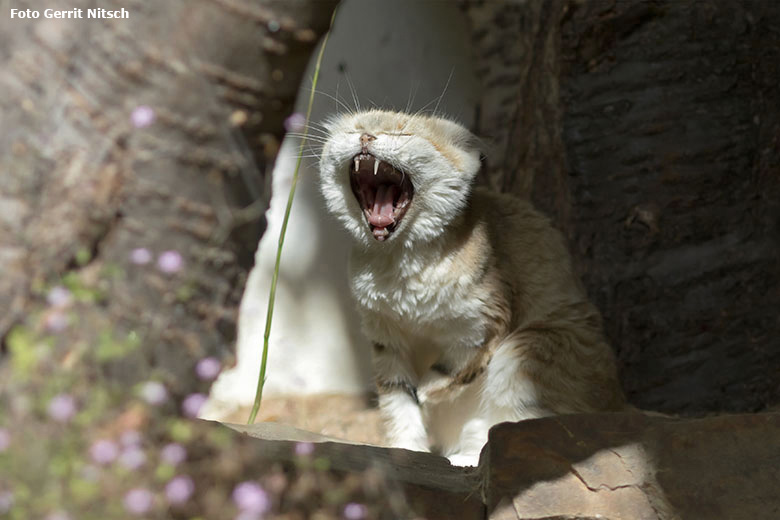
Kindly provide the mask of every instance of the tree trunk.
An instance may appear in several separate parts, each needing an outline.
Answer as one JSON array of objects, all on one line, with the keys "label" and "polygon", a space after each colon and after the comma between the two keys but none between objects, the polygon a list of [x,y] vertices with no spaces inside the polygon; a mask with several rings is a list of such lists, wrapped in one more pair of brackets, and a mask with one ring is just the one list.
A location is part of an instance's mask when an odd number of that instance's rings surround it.
[{"label": "tree trunk", "polygon": [[633,404],[671,412],[754,411],[780,401],[780,320],[780,271],[777,267],[779,203],[780,69],[780,6],[774,2],[610,1],[539,1],[510,3],[466,2],[480,76],[485,78],[478,130],[497,142],[497,153],[487,156],[489,184],[531,198],[556,221],[569,237],[576,268],[603,314],[606,331],[621,360],[624,385]]},{"label": "tree trunk", "polygon": [[[153,367],[178,391],[193,390],[192,366],[198,357],[230,354],[236,323],[236,309],[259,236],[264,229],[263,216],[269,196],[269,173],[306,64],[335,4],[331,1],[261,2],[218,0],[155,2],[102,2],[102,9],[127,9],[130,19],[86,19],[89,1],[69,3],[68,9],[83,8],[83,20],[44,19],[45,2],[17,2],[14,7],[40,10],[40,18],[4,20],[2,39],[0,170],[0,332],[5,345],[10,328],[25,321],[48,287],[62,283],[93,295],[96,305],[75,305],[68,332],[73,339],[95,337],[106,330],[115,335],[130,334],[143,340],[136,372],[124,365],[114,375],[136,380]],[[131,252],[142,247],[151,253],[151,264],[141,265],[145,251],[131,259]]]}]

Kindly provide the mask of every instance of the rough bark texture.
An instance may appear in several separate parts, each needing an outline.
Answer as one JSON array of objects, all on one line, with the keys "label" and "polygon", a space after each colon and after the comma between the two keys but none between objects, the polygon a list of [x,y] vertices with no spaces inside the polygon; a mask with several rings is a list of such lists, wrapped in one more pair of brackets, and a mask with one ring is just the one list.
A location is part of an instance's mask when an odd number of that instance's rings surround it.
[{"label": "rough bark texture", "polygon": [[[246,2],[232,0],[102,2],[101,8],[127,8],[130,20],[14,20],[0,37],[2,134],[0,141],[0,339],[25,316],[47,287],[69,270],[104,295],[96,305],[79,309],[77,337],[105,331],[133,331],[143,339],[143,366],[162,370],[175,389],[185,391],[194,359],[210,354],[228,355],[235,330],[236,308],[257,241],[263,229],[262,216],[269,196],[267,178],[305,66],[318,36],[326,29],[334,1]],[[133,265],[128,253],[141,246],[155,254],[176,249],[184,258],[184,269],[170,276],[152,267]],[[131,114],[143,104],[154,110],[154,123],[141,129],[131,123]],[[41,9],[52,6],[38,2],[23,2],[13,7]],[[88,1],[72,2],[67,8],[94,7]],[[138,377],[125,366],[117,374]],[[106,268],[115,274],[106,281]]]},{"label": "rough bark texture", "polygon": [[642,407],[674,412],[756,411],[780,400],[780,320],[780,271],[775,263],[780,251],[778,227],[780,184],[780,90],[780,5],[774,2],[604,1],[579,2],[516,2],[499,8],[493,2],[464,3],[472,22],[477,62],[485,79],[478,131],[493,138],[502,153],[487,157],[490,184],[533,199],[569,236],[576,267],[604,316],[606,331],[622,362],[622,379],[631,401]]}]

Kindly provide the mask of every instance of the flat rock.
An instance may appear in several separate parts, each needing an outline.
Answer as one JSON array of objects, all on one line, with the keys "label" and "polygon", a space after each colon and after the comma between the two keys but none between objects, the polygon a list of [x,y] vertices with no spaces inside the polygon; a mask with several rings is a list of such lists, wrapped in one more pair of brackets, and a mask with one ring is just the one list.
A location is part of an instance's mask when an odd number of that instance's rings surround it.
[{"label": "flat rock", "polygon": [[780,518],[780,413],[748,414],[689,419],[631,413],[612,414],[580,414],[501,424],[491,430],[489,443],[483,451],[479,468],[465,469],[451,466],[446,459],[431,454],[351,443],[275,423],[227,426],[258,439],[258,447],[266,458],[281,460],[292,457],[294,442],[315,442],[316,455],[329,458],[333,470],[347,472],[378,468],[389,481],[397,482],[418,517],[429,519],[557,520],[666,520],[677,519],[738,520]]},{"label": "flat rock", "polygon": [[566,518],[583,520],[592,518],[648,520],[683,519],[733,520],[767,518],[780,518],[780,414],[773,413],[711,417],[698,419],[680,419],[631,413],[562,416],[500,425],[491,430],[489,446],[482,454],[483,487],[489,518],[493,520]]}]

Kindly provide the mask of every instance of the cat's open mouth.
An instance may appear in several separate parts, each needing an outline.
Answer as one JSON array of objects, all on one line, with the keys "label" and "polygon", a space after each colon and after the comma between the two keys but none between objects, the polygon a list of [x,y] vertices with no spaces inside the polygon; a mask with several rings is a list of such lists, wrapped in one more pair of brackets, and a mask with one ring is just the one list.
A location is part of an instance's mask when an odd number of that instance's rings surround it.
[{"label": "cat's open mouth", "polygon": [[412,201],[414,191],[409,176],[396,169],[388,163],[380,160],[368,153],[361,153],[354,157],[350,166],[350,181],[351,187],[361,207],[375,239],[383,242],[398,226]]}]

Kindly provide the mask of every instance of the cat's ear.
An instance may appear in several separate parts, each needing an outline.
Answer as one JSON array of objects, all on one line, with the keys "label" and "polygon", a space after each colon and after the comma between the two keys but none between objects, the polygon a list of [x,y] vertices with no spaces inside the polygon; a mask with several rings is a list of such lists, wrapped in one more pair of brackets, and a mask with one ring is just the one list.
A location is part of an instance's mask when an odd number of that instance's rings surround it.
[{"label": "cat's ear", "polygon": [[484,163],[488,157],[500,155],[500,150],[497,141],[493,136],[481,134],[479,135],[475,134],[471,134],[471,138],[472,140],[470,144],[472,150],[476,150],[479,153],[480,161]]},{"label": "cat's ear", "polygon": [[463,147],[471,151],[476,152],[482,157],[486,152],[487,145],[485,140],[471,132],[467,130],[467,135],[464,142]]},{"label": "cat's ear", "polygon": [[442,118],[438,120],[439,131],[455,146],[469,153],[482,151],[480,139],[465,127],[457,122],[447,119]]}]

